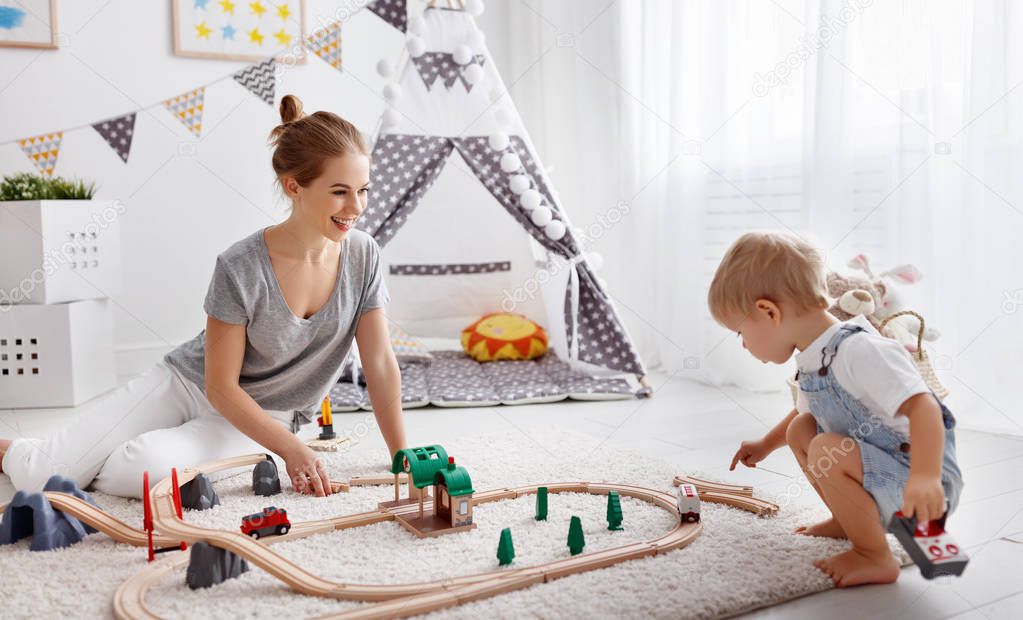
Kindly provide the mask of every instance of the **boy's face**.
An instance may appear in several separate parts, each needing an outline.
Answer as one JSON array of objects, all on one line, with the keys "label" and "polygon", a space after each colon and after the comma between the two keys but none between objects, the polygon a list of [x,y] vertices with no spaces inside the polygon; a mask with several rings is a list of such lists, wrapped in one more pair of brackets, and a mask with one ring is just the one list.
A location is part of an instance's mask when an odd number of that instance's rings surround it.
[{"label": "boy's face", "polygon": [[757,300],[753,311],[746,316],[735,316],[726,321],[727,328],[738,333],[745,348],[755,357],[765,363],[772,362],[781,365],[790,359],[795,349],[792,336],[781,319],[781,309],[769,300]]}]

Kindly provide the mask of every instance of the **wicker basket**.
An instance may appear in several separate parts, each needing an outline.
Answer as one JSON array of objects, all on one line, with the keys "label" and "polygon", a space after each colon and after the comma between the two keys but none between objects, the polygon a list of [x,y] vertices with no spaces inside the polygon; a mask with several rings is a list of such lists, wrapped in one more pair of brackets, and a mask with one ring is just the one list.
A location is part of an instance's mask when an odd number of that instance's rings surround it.
[{"label": "wicker basket", "polygon": [[[942,402],[947,396],[949,391],[938,379],[930,360],[923,348],[922,341],[925,325],[923,317],[914,311],[906,310],[894,314],[885,319],[880,326],[879,332],[887,337],[892,337],[884,333],[884,329],[890,321],[900,316],[911,315],[917,318],[920,324],[917,339],[917,351],[912,358],[926,384]],[[788,377],[786,382],[791,392],[794,405],[798,395],[799,386],[794,377]]]},{"label": "wicker basket", "polygon": [[924,318],[919,314],[910,310],[904,310],[887,317],[881,324],[879,331],[884,335],[885,327],[894,319],[901,316],[908,315],[916,317],[919,322],[919,328],[917,336],[917,351],[912,357],[914,362],[928,387],[933,391],[939,400],[943,401],[949,393],[948,389],[939,381],[929,357],[924,349],[922,341],[925,328]]}]

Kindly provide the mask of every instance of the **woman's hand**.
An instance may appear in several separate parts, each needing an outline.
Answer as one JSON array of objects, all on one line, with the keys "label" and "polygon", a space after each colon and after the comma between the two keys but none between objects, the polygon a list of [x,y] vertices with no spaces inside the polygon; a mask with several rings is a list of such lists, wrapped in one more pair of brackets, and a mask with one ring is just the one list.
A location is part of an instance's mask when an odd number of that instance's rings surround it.
[{"label": "woman's hand", "polygon": [[282,455],[285,461],[287,471],[293,487],[298,493],[320,496],[325,496],[331,494],[331,484],[324,465],[322,461],[313,450],[303,443],[298,443],[293,452]]},{"label": "woman's hand", "polygon": [[943,488],[940,481],[940,477],[928,476],[915,476],[911,474],[908,479],[904,489],[904,498],[902,512],[904,516],[910,517],[916,514],[917,522],[921,524],[931,520],[939,519],[945,513],[945,498]]},{"label": "woman's hand", "polygon": [[739,462],[748,467],[755,468],[757,463],[761,461],[769,455],[772,451],[762,439],[743,441],[733,457],[729,470],[733,471]]}]

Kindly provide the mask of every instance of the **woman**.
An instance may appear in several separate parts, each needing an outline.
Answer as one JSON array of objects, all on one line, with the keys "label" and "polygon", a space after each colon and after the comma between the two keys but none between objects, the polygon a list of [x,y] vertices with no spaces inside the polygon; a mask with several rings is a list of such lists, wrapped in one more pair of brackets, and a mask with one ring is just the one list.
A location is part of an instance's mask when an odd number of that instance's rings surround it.
[{"label": "woman", "polygon": [[204,305],[207,316],[206,330],[166,355],[156,366],[86,409],[66,427],[49,439],[0,439],[0,471],[9,475],[15,488],[38,492],[52,474],[60,474],[109,494],[139,498],[144,470],[158,478],[168,475],[171,467],[185,467],[226,457],[268,450],[282,457],[296,491],[323,496],[331,490],[322,462],[294,433],[300,422],[309,420],[337,378],[354,339],[357,343],[375,415],[391,454],[406,446],[401,415],[400,374],[391,348],[384,308],[389,298],[380,271],[379,247],[369,235],[352,227],[367,205],[370,163],[368,149],[358,129],[337,115],[322,111],[306,116],[298,99],[288,94],[280,103],[281,124],[271,132],[272,164],[278,181],[293,207],[287,220],[251,234],[219,254]]}]

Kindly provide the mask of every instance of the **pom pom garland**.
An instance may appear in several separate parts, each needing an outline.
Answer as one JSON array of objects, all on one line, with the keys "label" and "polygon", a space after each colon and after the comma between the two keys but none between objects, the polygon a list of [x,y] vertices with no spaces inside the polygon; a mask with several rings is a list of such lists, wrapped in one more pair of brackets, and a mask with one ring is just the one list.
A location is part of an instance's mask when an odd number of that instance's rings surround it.
[{"label": "pom pom garland", "polygon": [[528,176],[521,174],[514,174],[509,177],[509,186],[512,192],[516,194],[521,194],[530,188],[530,180]]},{"label": "pom pom garland", "polygon": [[497,132],[489,136],[488,143],[491,149],[498,151],[503,151],[509,145],[509,136],[505,133],[501,132]]},{"label": "pom pom garland", "polygon": [[520,195],[520,204],[524,210],[531,211],[541,206],[542,196],[536,189],[528,189]]},{"label": "pom pom garland", "polygon": [[411,57],[418,57],[423,55],[426,51],[426,45],[424,40],[419,37],[410,37],[407,41],[407,49]]},{"label": "pom pom garland", "polygon": [[514,153],[507,153],[501,157],[500,164],[502,170],[507,173],[515,172],[521,168],[521,161],[518,155]]}]

